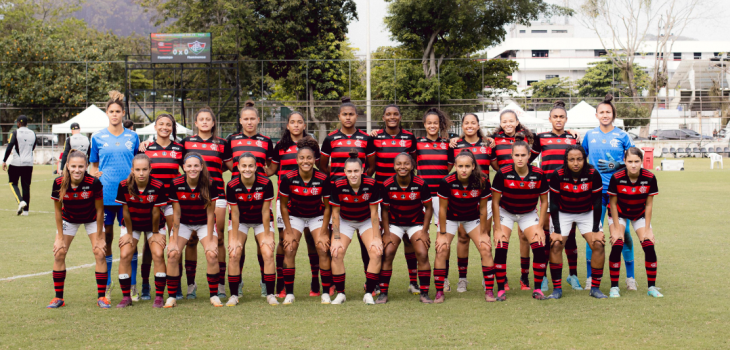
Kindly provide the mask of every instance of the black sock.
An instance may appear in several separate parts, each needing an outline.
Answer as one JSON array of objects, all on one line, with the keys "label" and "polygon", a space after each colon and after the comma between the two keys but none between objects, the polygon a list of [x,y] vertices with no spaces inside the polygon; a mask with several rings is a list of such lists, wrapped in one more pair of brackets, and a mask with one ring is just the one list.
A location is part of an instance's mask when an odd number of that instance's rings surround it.
[{"label": "black sock", "polygon": [[498,291],[501,291],[505,289],[506,273],[506,267],[507,255],[509,243],[507,242],[499,242],[495,250],[495,256],[494,260],[495,262],[495,269],[496,279],[498,287]]},{"label": "black sock", "polygon": [[613,244],[609,257],[609,267],[610,273],[611,287],[619,287],[619,280],[621,264],[621,256],[623,248],[623,240],[619,239]]},{"label": "black sock", "polygon": [[656,282],[657,268],[657,257],[655,251],[654,244],[649,240],[644,240],[642,243],[642,247],[645,253],[645,266],[647,275],[648,287],[654,287]]},{"label": "black sock", "polygon": [[295,268],[283,268],[284,281],[286,294],[293,294],[293,290],[295,277]]}]

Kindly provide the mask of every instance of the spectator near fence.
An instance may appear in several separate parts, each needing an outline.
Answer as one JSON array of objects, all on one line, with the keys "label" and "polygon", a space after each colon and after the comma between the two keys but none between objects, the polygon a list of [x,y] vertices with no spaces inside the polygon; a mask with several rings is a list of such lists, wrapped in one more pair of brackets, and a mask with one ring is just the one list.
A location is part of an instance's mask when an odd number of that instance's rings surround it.
[{"label": "spectator near fence", "polygon": [[67,163],[68,155],[72,149],[80,151],[86,154],[88,159],[90,148],[90,143],[89,138],[81,134],[80,127],[79,123],[72,123],[70,127],[72,135],[66,139],[63,153],[62,155],[60,171],[62,173],[66,163]]},{"label": "spectator near fence", "polygon": [[[17,118],[16,122],[18,128],[11,134],[4,158],[2,167],[4,171],[8,171],[10,185],[13,193],[19,205],[16,214],[28,216],[30,197],[30,189],[33,167],[33,152],[36,146],[36,136],[34,132],[27,128],[28,120],[27,116],[22,115]],[[6,163],[11,153],[14,155],[9,168]],[[19,179],[22,187],[22,195],[18,185]]]}]

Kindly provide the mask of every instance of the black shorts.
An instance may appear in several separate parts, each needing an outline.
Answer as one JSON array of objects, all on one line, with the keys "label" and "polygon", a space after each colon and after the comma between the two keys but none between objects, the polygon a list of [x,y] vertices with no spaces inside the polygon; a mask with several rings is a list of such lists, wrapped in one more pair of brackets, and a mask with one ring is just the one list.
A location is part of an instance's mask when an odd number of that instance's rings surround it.
[{"label": "black shorts", "polygon": [[9,182],[17,185],[19,179],[23,185],[29,186],[30,184],[33,170],[33,166],[17,166],[9,165],[8,170]]}]

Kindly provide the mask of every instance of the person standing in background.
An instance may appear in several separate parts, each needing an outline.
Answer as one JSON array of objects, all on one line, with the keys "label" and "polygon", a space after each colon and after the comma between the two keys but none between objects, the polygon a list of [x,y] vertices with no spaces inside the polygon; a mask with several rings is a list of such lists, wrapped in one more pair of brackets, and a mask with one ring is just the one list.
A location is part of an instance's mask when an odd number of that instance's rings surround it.
[{"label": "person standing in background", "polygon": [[80,129],[80,125],[77,123],[72,123],[70,127],[72,135],[66,139],[64,149],[62,155],[60,171],[63,172],[64,167],[67,162],[69,153],[73,149],[80,151],[86,154],[88,159],[90,148],[90,143],[89,138],[81,134]]},{"label": "person standing in background", "polygon": [[[27,128],[28,116],[22,115],[17,118],[16,122],[18,128],[10,135],[2,165],[3,171],[8,171],[10,186],[18,204],[17,215],[27,216],[29,211],[30,193],[30,189],[33,167],[33,153],[36,146],[36,136],[34,132]],[[7,161],[12,152],[13,157],[8,168]],[[22,189],[22,196],[18,184],[19,179]]]}]

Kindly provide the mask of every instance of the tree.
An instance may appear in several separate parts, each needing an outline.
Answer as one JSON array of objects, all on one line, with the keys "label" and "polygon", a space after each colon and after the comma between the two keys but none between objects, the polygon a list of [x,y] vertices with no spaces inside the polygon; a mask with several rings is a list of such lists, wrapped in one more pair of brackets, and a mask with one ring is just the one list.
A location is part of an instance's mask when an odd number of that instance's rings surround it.
[{"label": "tree", "polygon": [[548,4],[541,0],[386,0],[389,4],[385,23],[393,39],[403,45],[407,50],[420,53],[422,69],[427,80],[436,76],[444,59],[466,56],[501,42],[505,38],[507,24],[514,23],[526,24],[543,16],[549,16],[557,14],[572,14],[571,10]]},{"label": "tree", "polygon": [[531,87],[526,90],[531,93],[532,97],[538,99],[546,99],[569,98],[575,95],[574,86],[573,82],[569,78],[563,77],[564,78],[558,77],[537,82],[533,82]]},{"label": "tree", "polygon": [[618,97],[633,97],[635,96],[628,84],[628,77],[631,76],[634,82],[634,88],[640,90],[645,90],[650,87],[651,79],[642,67],[637,64],[633,64],[633,68],[630,75],[621,67],[614,65],[612,59],[589,63],[591,67],[586,70],[586,74],[576,82],[579,97],[596,97],[603,98],[606,94],[611,93]]}]

